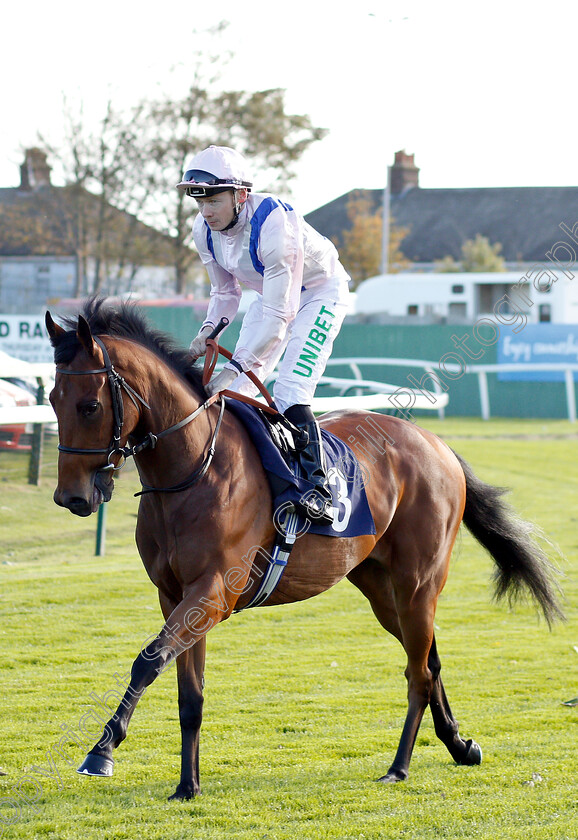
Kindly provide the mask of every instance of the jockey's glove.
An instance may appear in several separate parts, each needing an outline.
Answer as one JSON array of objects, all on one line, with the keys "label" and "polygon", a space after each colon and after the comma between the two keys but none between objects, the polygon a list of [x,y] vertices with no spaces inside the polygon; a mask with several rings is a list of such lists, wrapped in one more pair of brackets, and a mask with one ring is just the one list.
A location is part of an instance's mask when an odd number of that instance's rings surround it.
[{"label": "jockey's glove", "polygon": [[219,374],[211,379],[209,383],[205,387],[206,392],[210,396],[227,389],[236,379],[239,375],[239,371],[235,368],[227,364]]},{"label": "jockey's glove", "polygon": [[195,361],[206,353],[206,340],[214,328],[210,323],[201,328],[196,337],[192,341],[189,348],[189,352],[193,359]]}]

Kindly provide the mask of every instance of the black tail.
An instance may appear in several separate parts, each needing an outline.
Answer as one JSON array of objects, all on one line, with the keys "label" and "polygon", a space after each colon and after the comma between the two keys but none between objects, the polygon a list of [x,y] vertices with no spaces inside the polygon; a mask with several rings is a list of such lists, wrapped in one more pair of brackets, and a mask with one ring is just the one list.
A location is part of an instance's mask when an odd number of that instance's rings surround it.
[{"label": "black tail", "polygon": [[537,530],[532,524],[518,518],[515,513],[501,498],[507,490],[486,484],[476,477],[471,467],[455,452],[466,478],[466,501],[463,521],[472,534],[489,551],[497,566],[494,575],[496,589],[495,596],[498,601],[507,594],[510,604],[518,600],[525,589],[529,592],[543,612],[549,626],[557,619],[565,619],[558,598],[559,588],[555,580],[556,569],[533,537]]}]

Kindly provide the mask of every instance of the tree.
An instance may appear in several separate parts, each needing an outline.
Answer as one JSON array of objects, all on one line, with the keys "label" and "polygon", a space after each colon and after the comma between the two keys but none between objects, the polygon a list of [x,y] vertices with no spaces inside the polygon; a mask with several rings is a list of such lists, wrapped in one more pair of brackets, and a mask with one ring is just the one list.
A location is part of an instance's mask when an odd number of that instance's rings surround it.
[{"label": "tree", "polygon": [[453,256],[447,254],[443,259],[435,261],[435,267],[437,272],[442,273],[456,273],[461,271],[461,263],[455,260]]},{"label": "tree", "polygon": [[[176,98],[166,97],[154,101],[144,100],[128,111],[119,111],[110,101],[96,133],[86,127],[81,107],[75,114],[69,107],[65,112],[67,129],[63,148],[51,148],[52,155],[60,160],[68,187],[74,190],[74,209],[68,221],[78,257],[78,277],[85,277],[88,254],[93,258],[93,276],[78,284],[78,291],[100,291],[106,279],[109,286],[119,285],[121,277],[132,276],[144,259],[153,257],[158,243],[158,230],[163,231],[171,245],[177,294],[185,290],[190,268],[198,257],[192,249],[192,222],[197,204],[174,186],[181,178],[187,156],[211,144],[232,146],[253,161],[256,169],[263,171],[265,187],[285,187],[294,175],[292,167],[309,145],[325,135],[325,130],[313,126],[308,116],[285,113],[284,90],[276,89],[255,92],[218,90],[214,77],[207,74],[215,67],[205,54],[199,57],[194,81],[183,96]],[[148,241],[140,220],[156,230],[157,236]],[[133,223],[119,225],[118,211],[122,211]]]},{"label": "tree", "polygon": [[[227,24],[221,23],[192,40],[202,46],[185,69],[187,83],[178,96],[165,95],[140,101],[133,108],[122,110],[109,102],[95,132],[87,125],[81,105],[75,109],[65,102],[65,139],[58,149],[41,138],[42,143],[60,163],[72,201],[62,221],[77,256],[77,293],[100,291],[106,281],[108,290],[131,281],[138,267],[162,253],[165,265],[168,242],[175,271],[177,294],[184,291],[197,256],[192,246],[192,223],[197,204],[174,187],[181,178],[186,158],[210,144],[233,146],[249,158],[261,175],[257,187],[271,189],[286,187],[294,175],[293,167],[310,144],[325,136],[326,130],[313,126],[308,116],[285,113],[285,90],[275,89],[253,92],[223,89],[219,81],[230,56],[217,41]],[[89,256],[93,267],[90,277],[86,276]]]},{"label": "tree", "polygon": [[[382,209],[373,212],[373,204],[370,196],[362,191],[355,191],[347,202],[347,214],[352,226],[343,232],[343,241],[336,241],[342,263],[352,278],[354,288],[362,281],[380,272],[382,257]],[[409,228],[397,227],[392,220],[390,231],[388,255],[389,272],[394,273],[412,265],[401,251],[401,242],[409,232]]]},{"label": "tree", "polygon": [[[158,232],[139,223],[137,213],[154,191],[155,183],[143,141],[147,131],[147,120],[144,106],[140,104],[126,112],[116,109],[110,100],[95,132],[85,122],[82,105],[76,108],[64,101],[64,141],[60,147],[51,146],[41,137],[43,143],[60,163],[66,186],[52,192],[54,211],[58,216],[64,237],[76,254],[77,265],[75,294],[100,292],[106,283],[108,292],[130,283],[138,268],[146,262],[159,262],[159,249],[166,251],[167,247]],[[93,266],[90,278],[88,274],[88,258]],[[166,252],[162,260],[167,261]]]},{"label": "tree", "polygon": [[409,268],[412,264],[410,259],[405,256],[401,249],[401,244],[410,231],[410,227],[403,227],[395,225],[395,218],[392,216],[390,225],[388,257],[388,269],[389,273],[397,273]]},{"label": "tree", "polygon": [[152,105],[150,114],[158,130],[150,154],[159,167],[158,178],[165,182],[158,197],[163,216],[156,215],[163,229],[173,237],[177,288],[178,293],[184,289],[188,267],[194,258],[190,250],[192,219],[196,211],[196,204],[182,192],[173,188],[180,179],[187,156],[211,144],[232,146],[253,162],[256,171],[261,169],[267,179],[266,186],[270,189],[285,187],[293,176],[292,165],[298,160],[309,145],[325,136],[326,130],[314,127],[307,116],[286,114],[284,102],[285,91],[278,89],[254,92],[236,91],[212,91],[199,76],[183,98],[176,100],[167,98]]},{"label": "tree", "polygon": [[474,240],[467,240],[462,247],[462,270],[468,272],[501,272],[505,270],[505,262],[503,258],[500,254],[503,246],[499,243],[491,244],[488,238],[481,235],[477,234]]},{"label": "tree", "polygon": [[439,272],[502,272],[506,270],[504,258],[500,254],[503,246],[499,243],[491,244],[487,237],[477,234],[475,239],[466,240],[461,247],[462,257],[461,262],[456,262],[452,256],[447,256],[436,262],[436,267]]}]

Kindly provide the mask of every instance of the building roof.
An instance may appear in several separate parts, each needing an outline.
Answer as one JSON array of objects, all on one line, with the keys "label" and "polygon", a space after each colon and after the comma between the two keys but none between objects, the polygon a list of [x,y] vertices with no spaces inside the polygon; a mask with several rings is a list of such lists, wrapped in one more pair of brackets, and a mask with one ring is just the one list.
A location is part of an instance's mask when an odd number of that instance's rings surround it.
[{"label": "building roof", "polygon": [[[424,189],[416,185],[405,186],[401,183],[401,192],[391,194],[390,210],[393,221],[397,226],[408,227],[410,231],[401,244],[401,250],[412,262],[429,263],[450,256],[459,261],[463,243],[479,234],[488,238],[492,244],[502,244],[501,254],[508,263],[523,263],[543,261],[546,253],[562,235],[558,226],[562,221],[571,227],[578,219],[578,187],[509,187],[449,189]],[[360,190],[350,192],[308,214],[305,218],[313,227],[339,245],[342,241],[342,232],[352,226],[347,214],[347,204],[354,192],[358,192],[370,198],[376,211],[382,206],[384,190]],[[414,184],[417,179],[415,166],[411,176]]]},{"label": "building roof", "polygon": [[60,187],[52,185],[45,153],[37,149],[29,149],[21,168],[21,185],[13,188],[0,188],[0,257],[30,257],[41,256],[62,257],[78,255],[81,247],[85,256],[94,256],[95,246],[94,239],[100,212],[106,213],[106,253],[108,258],[121,259],[127,250],[149,264],[170,265],[174,260],[172,239],[140,221],[135,217],[107,203],[103,206],[100,197],[76,185]]}]

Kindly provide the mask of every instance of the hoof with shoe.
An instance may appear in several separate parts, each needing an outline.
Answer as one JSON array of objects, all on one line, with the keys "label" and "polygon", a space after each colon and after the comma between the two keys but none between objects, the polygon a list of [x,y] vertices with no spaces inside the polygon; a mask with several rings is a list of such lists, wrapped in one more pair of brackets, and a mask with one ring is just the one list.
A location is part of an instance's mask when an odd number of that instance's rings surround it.
[{"label": "hoof with shoe", "polygon": [[168,797],[168,801],[187,801],[192,799],[201,794],[200,789],[196,789],[191,785],[187,785],[179,784],[174,794]]},{"label": "hoof with shoe", "polygon": [[377,779],[378,782],[387,784],[405,781],[407,778],[407,773],[403,773],[390,769],[387,774]]},{"label": "hoof with shoe", "polygon": [[457,763],[465,765],[481,765],[483,756],[481,747],[476,742],[470,739],[466,743],[466,752],[464,758]]},{"label": "hoof with shoe", "polygon": [[89,753],[83,762],[77,770],[77,773],[84,775],[107,777],[111,777],[113,774],[114,761],[113,760],[101,755]]}]

